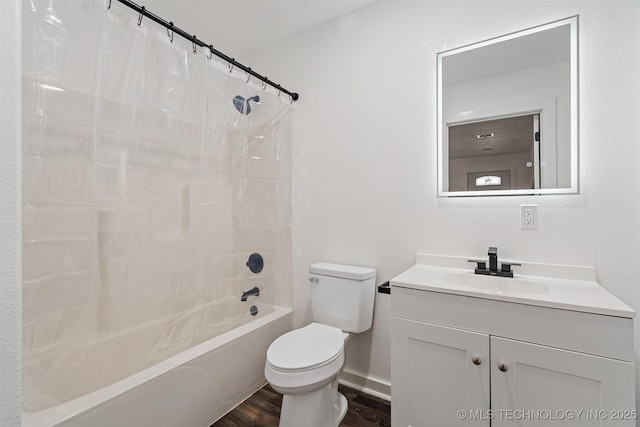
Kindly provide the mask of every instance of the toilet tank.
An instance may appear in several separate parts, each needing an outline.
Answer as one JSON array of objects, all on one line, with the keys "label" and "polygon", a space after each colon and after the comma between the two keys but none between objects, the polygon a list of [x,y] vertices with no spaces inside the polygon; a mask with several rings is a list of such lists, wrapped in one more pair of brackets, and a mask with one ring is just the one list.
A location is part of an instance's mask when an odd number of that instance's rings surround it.
[{"label": "toilet tank", "polygon": [[314,321],[320,323],[336,327],[344,331],[357,333],[368,330],[372,323],[375,294],[376,269],[370,268],[321,262],[310,266],[311,301]]}]

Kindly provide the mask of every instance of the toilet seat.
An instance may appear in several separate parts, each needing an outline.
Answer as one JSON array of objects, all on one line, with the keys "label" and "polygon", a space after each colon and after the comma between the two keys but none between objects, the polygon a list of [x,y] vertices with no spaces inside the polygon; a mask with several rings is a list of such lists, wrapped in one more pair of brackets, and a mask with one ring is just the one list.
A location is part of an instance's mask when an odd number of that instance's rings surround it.
[{"label": "toilet seat", "polygon": [[344,349],[344,335],[340,329],[319,323],[312,323],[304,327],[291,331],[279,337],[272,343],[267,352],[267,359],[273,368],[283,371],[303,371],[315,369],[332,362],[340,356]]},{"label": "toilet seat", "polygon": [[291,331],[279,337],[272,343],[267,352],[265,375],[270,384],[275,387],[288,389],[304,387],[322,383],[335,377],[344,364],[344,335],[340,329],[319,323],[313,323],[302,328]]}]

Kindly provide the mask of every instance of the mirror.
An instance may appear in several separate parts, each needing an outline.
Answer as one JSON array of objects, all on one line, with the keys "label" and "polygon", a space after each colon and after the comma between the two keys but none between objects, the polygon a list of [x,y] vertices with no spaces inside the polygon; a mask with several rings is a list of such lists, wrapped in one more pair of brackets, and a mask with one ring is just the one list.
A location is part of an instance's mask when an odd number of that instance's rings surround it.
[{"label": "mirror", "polygon": [[577,38],[578,16],[569,18],[437,54],[438,100],[438,197],[546,194],[578,193],[578,53]]}]

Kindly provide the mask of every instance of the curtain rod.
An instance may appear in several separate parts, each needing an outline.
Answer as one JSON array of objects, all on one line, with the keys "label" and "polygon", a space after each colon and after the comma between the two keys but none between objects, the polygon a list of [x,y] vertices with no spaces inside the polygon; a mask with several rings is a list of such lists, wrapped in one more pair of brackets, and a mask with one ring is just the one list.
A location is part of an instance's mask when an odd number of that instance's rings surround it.
[{"label": "curtain rod", "polygon": [[[249,67],[245,66],[234,59],[214,49],[212,45],[208,45],[196,37],[196,35],[192,35],[177,27],[172,22],[168,22],[147,10],[144,6],[140,6],[129,0],[117,0],[117,1],[134,10],[140,14],[138,21],[138,25],[140,25],[143,15],[166,28],[168,33],[170,31],[177,34],[190,41],[193,44],[194,54],[196,49],[196,45],[203,47],[208,48],[211,54],[216,56],[228,62],[231,66],[236,67],[257,78],[264,83],[269,85],[281,92],[283,92],[290,96],[292,101],[297,101],[299,97],[298,93],[291,92],[263,76],[255,72]],[[109,0],[108,9],[111,7],[111,0]],[[173,34],[171,34],[171,40],[173,40]]]}]

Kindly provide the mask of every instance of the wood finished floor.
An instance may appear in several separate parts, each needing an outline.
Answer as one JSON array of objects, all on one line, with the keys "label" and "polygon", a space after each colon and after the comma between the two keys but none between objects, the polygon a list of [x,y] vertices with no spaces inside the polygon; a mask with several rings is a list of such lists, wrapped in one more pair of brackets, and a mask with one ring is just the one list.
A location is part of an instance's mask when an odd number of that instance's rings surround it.
[{"label": "wood finished floor", "polygon": [[[224,417],[210,427],[246,427],[253,426],[276,427],[278,423],[282,396],[273,390],[270,386],[266,385]],[[349,409],[340,427],[391,427],[390,408],[390,403],[382,399],[365,394],[340,384],[339,390],[347,399]]]}]

